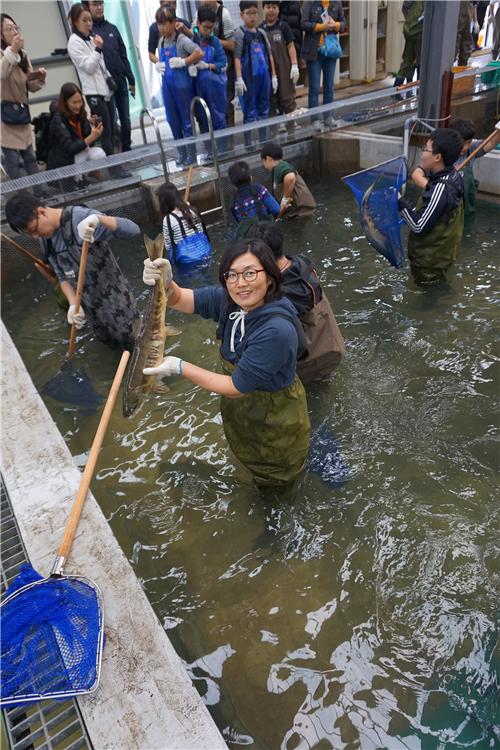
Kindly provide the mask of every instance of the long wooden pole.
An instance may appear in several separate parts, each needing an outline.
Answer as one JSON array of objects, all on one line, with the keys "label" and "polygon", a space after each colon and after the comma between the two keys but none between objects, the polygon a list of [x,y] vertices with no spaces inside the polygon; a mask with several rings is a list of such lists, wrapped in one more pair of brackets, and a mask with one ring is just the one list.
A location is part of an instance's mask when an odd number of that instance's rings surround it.
[{"label": "long wooden pole", "polygon": [[186,183],[184,195],[184,201],[188,203],[190,191],[192,179],[193,170],[193,166],[191,165],[188,170],[188,174],[186,179]]},{"label": "long wooden pole", "polygon": [[39,267],[40,272],[45,271],[48,275],[46,276],[44,272],[43,274],[47,280],[52,279],[52,283],[56,283],[56,277],[51,267],[12,239],[3,233],[0,233],[1,240],[11,244],[15,249],[33,261],[35,265]]},{"label": "long wooden pole", "polygon": [[496,128],[492,133],[483,140],[471,153],[458,167],[458,170],[462,170],[477,154],[480,150],[492,140],[498,132]]},{"label": "long wooden pole", "polygon": [[[83,291],[89,247],[89,241],[83,241],[80,262],[79,273],[78,277],[74,315],[78,313],[80,308]],[[69,345],[67,355],[67,359],[69,359],[74,355],[74,351],[77,327],[74,321],[71,328]]]},{"label": "long wooden pole", "polygon": [[130,354],[126,349],[122,354],[94,439],[89,454],[67,525],[58,552],[58,558],[55,564],[54,569],[57,565],[57,573],[61,573],[65,561],[68,557],[82,511],[84,503],[95,469],[99,454],[126,367]]}]

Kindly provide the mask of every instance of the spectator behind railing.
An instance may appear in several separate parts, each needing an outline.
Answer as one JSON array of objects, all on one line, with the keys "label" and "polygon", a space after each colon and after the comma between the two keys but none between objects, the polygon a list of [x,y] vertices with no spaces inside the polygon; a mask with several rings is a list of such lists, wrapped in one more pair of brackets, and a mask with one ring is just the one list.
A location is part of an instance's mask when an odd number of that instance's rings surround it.
[{"label": "spectator behind railing", "polygon": [[[73,82],[62,84],[56,106],[51,105],[52,115],[49,130],[49,138],[47,164],[47,169],[52,169],[73,164],[78,164],[88,160],[103,159],[106,155],[102,148],[93,145],[103,134],[103,124],[97,120],[97,116],[92,116],[93,123],[89,122],[82,94],[79,88]],[[89,182],[83,176],[74,178],[80,188]]]},{"label": "spectator behind railing", "polygon": [[114,80],[117,88],[114,93],[114,100],[120,121],[121,148],[123,152],[131,150],[131,128],[129,98],[129,93],[135,98],[135,80],[127,54],[126,47],[118,27],[107,20],[104,15],[104,0],[89,0],[82,3],[88,8],[92,16],[94,32],[103,38],[103,55],[106,66]]},{"label": "spectator behind railing", "polygon": [[28,104],[28,91],[33,92],[39,91],[45,84],[46,72],[44,68],[34,71],[26,52],[22,49],[24,42],[20,29],[9,15],[2,13],[0,17],[1,31],[0,71],[2,88],[1,101],[1,144],[5,169],[11,180],[21,176],[21,160],[28,175],[39,172],[33,148],[33,135]]},{"label": "spectator behind railing", "polygon": [[[157,54],[159,42],[161,36],[156,19],[150,26],[148,40],[148,52],[150,61],[155,64],[159,61],[159,57]],[[189,21],[185,19],[176,16],[176,8],[177,2],[173,0],[160,0],[159,9],[171,10],[176,18],[176,31],[180,31],[192,37]]]},{"label": "spectator behind railing", "polygon": [[[101,118],[103,129],[101,143],[107,156],[114,154],[115,104],[113,97],[113,93],[116,88],[116,84],[106,67],[103,55],[103,38],[98,35],[91,36],[93,24],[92,17],[88,9],[80,3],[76,3],[71,8],[68,18],[73,31],[68,41],[68,53],[77,71],[82,85],[82,89],[92,114]],[[121,166],[114,166],[110,172],[113,176],[120,178],[128,175]]]}]

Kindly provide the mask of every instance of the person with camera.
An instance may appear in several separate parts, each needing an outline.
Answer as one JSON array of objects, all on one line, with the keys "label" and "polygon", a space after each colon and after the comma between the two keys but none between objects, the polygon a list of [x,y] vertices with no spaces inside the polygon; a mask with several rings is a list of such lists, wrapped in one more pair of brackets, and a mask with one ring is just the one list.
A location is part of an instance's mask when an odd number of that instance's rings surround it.
[{"label": "person with camera", "polygon": [[[79,163],[89,160],[104,159],[106,155],[103,149],[94,145],[97,140],[102,138],[103,132],[103,125],[99,116],[93,115],[89,122],[82,93],[73,82],[64,83],[61,88],[57,102],[51,105],[52,115],[49,128],[47,166],[48,170]],[[90,183],[84,176],[79,176],[74,179],[78,187],[84,187]]]},{"label": "person with camera", "polygon": [[124,42],[118,27],[107,20],[104,15],[104,0],[87,0],[84,4],[89,10],[92,16],[94,33],[99,35],[103,40],[103,53],[105,64],[117,87],[114,93],[114,99],[120,122],[121,149],[123,152],[131,150],[131,128],[129,98],[129,94],[134,98],[136,85]]},{"label": "person with camera", "polygon": [[5,169],[11,180],[21,177],[21,160],[27,174],[37,174],[38,168],[33,148],[33,137],[30,113],[28,105],[28,92],[36,92],[45,85],[46,75],[45,69],[34,70],[28,57],[23,48],[24,42],[20,29],[9,15],[1,13],[1,45],[0,60],[1,90],[1,144]]},{"label": "person with camera", "polygon": [[[77,71],[82,85],[82,89],[92,114],[101,118],[103,128],[101,138],[101,144],[106,155],[112,155],[114,151],[114,139],[115,111],[114,92],[116,88],[116,83],[107,69],[103,55],[103,38],[99,35],[91,36],[93,21],[89,10],[81,3],[76,3],[71,8],[68,16],[73,32],[68,41],[68,53]],[[119,166],[114,166],[110,172],[116,177],[123,177],[129,175]]]}]

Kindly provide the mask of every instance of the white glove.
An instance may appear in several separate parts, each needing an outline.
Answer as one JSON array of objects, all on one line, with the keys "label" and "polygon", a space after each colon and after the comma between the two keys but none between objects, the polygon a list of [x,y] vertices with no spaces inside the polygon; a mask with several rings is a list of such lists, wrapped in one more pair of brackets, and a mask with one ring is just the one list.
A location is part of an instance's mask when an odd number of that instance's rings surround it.
[{"label": "white glove", "polygon": [[283,212],[288,208],[291,202],[291,198],[285,197],[284,196],[281,200],[280,205],[280,211]]},{"label": "white glove", "polygon": [[478,22],[476,21],[475,20],[473,27],[474,34],[478,35],[480,31],[480,27]]},{"label": "white glove", "polygon": [[196,65],[189,65],[188,68],[188,74],[192,77],[196,77],[198,73],[198,70]]},{"label": "white glove", "polygon": [[294,85],[298,82],[300,75],[298,67],[298,65],[294,64],[291,67],[290,75],[290,79],[291,79]]},{"label": "white glove", "polygon": [[95,230],[99,223],[99,216],[95,214],[91,214],[81,221],[77,226],[77,230],[79,238],[83,241],[88,241],[86,242],[92,243],[94,239],[94,234]]},{"label": "white glove", "polygon": [[176,57],[172,57],[169,61],[169,67],[172,69],[178,69],[182,68],[186,66],[186,62],[184,58]]},{"label": "white glove", "polygon": [[159,258],[153,261],[148,258],[144,260],[143,282],[149,286],[154,286],[163,273],[163,278],[165,289],[169,287],[172,282],[173,278],[171,265],[167,258]]},{"label": "white glove", "polygon": [[160,365],[155,367],[148,367],[143,369],[143,375],[152,375],[156,376],[160,379],[164,377],[175,375],[182,375],[182,368],[183,360],[174,356],[166,356]]},{"label": "white glove", "polygon": [[196,64],[196,68],[199,70],[206,70],[210,68],[210,64],[202,60]]},{"label": "white glove", "polygon": [[166,65],[164,61],[158,61],[160,62],[156,62],[154,66],[157,72],[161,75],[163,75],[165,71]]},{"label": "white glove", "polygon": [[80,305],[78,313],[75,313],[75,307],[76,307],[73,303],[69,308],[67,312],[67,322],[71,325],[75,324],[77,330],[80,330],[84,325],[86,321],[86,317],[85,312],[82,306]]},{"label": "white glove", "polygon": [[244,80],[240,77],[236,78],[235,85],[235,92],[237,96],[243,96],[244,94],[247,90]]},{"label": "white glove", "polygon": [[500,130],[500,119],[495,125],[495,129]]},{"label": "white glove", "polygon": [[272,76],[271,82],[272,86],[272,90],[274,94],[276,94],[278,89],[278,80],[277,76]]}]

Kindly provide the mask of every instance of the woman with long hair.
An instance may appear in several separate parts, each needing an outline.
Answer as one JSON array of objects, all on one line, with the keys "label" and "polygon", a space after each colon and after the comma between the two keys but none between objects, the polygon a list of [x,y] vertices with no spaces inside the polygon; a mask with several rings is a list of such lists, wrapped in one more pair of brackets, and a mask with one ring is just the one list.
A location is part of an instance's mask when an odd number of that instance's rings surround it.
[{"label": "woman with long hair", "polygon": [[[61,87],[58,99],[50,122],[47,164],[47,169],[52,169],[86,161],[105,158],[106,155],[102,148],[93,145],[97,139],[102,138],[103,126],[94,115],[92,123],[88,119],[82,93],[76,84],[68,82]],[[84,178],[80,178],[79,182],[85,182]]]},{"label": "woman with long hair", "polygon": [[114,149],[115,106],[113,99],[114,83],[105,65],[103,55],[103,39],[98,35],[91,36],[93,23],[90,11],[82,3],[76,3],[71,8],[68,18],[73,32],[68,41],[68,53],[76,69],[80,79],[83,92],[92,114],[100,118],[103,126],[101,138],[102,147],[107,155],[113,155]]},{"label": "woman with long hair", "polygon": [[34,71],[28,56],[23,48],[24,42],[20,29],[9,14],[2,13],[0,17],[1,27],[0,74],[1,82],[1,134],[0,141],[2,149],[5,170],[12,180],[21,176],[21,160],[27,174],[37,174],[38,168],[33,148],[33,135],[28,104],[28,92],[37,92],[45,85],[46,73],[44,68]]},{"label": "woman with long hair", "polygon": [[170,263],[165,259],[145,260],[143,281],[153,286],[162,273],[165,286],[169,291],[167,305],[183,313],[195,313],[218,323],[217,338],[221,340],[221,373],[208,370],[174,356],[167,356],[159,367],[145,369],[145,374],[161,377],[178,375],[210,392],[221,394],[221,413],[225,433],[233,453],[251,473],[256,485],[286,485],[297,477],[305,463],[309,444],[310,430],[305,391],[296,373],[297,359],[303,349],[303,333],[297,313],[291,302],[282,296],[280,271],[268,246],[259,239],[235,243],[223,253],[219,268],[220,286],[191,289],[179,287],[173,280]]},{"label": "woman with long hair", "polygon": [[208,257],[211,252],[211,246],[205,226],[198,211],[183,199],[175,185],[168,181],[159,187],[158,196],[160,211],[164,215],[163,224],[164,243],[166,252],[170,260],[178,264],[196,262]]}]

